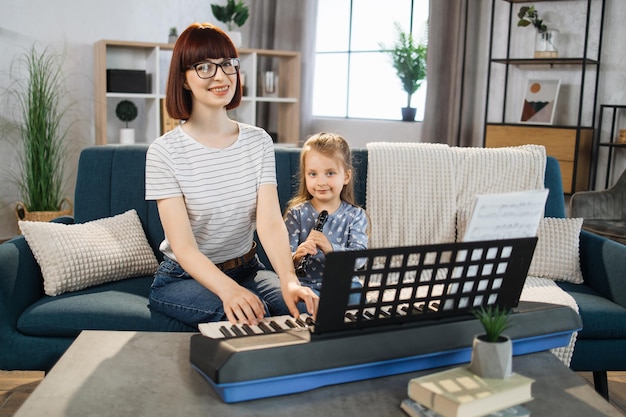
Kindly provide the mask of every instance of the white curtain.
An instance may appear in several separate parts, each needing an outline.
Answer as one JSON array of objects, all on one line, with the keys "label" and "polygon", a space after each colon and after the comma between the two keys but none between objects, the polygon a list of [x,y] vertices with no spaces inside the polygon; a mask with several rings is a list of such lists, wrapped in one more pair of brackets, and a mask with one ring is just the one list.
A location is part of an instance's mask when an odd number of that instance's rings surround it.
[{"label": "white curtain", "polygon": [[427,66],[428,88],[422,134],[422,142],[446,143],[452,146],[482,146],[482,130],[475,127],[483,125],[485,87],[484,86],[484,71],[478,70],[487,60],[485,46],[488,42],[488,32],[489,0],[430,0],[429,43]]},{"label": "white curtain", "polygon": [[[311,134],[312,116],[312,94],[315,57],[315,48],[317,5],[317,0],[296,1],[292,0],[255,0],[250,3],[250,24],[248,36],[245,45],[252,48],[297,51],[301,52],[302,65],[301,74],[301,99],[300,134],[299,141],[303,141],[306,135]],[[258,114],[259,125],[273,127],[270,121],[277,119],[270,114],[272,108],[268,106],[259,106]],[[260,62],[259,68],[270,70],[271,62]],[[284,73],[281,77],[290,76]]]}]

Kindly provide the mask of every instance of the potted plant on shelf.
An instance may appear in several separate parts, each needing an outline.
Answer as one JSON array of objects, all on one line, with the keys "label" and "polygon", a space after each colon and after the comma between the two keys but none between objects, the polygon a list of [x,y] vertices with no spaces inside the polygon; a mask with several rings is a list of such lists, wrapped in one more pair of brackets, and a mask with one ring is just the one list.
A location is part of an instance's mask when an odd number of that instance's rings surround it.
[{"label": "potted plant on shelf", "polygon": [[117,105],[115,111],[117,116],[121,121],[125,122],[125,128],[120,129],[120,144],[124,145],[133,144],[135,140],[135,130],[128,127],[128,123],[133,121],[137,117],[138,113],[137,107],[132,101],[126,100],[121,100]]},{"label": "potted plant on shelf", "polygon": [[510,326],[509,317],[510,313],[508,309],[491,305],[487,307],[482,306],[473,312],[474,316],[479,320],[485,332],[474,337],[471,356],[470,370],[474,373],[484,378],[505,378],[511,375],[512,369],[512,342],[508,336],[502,334]]},{"label": "potted plant on shelf", "polygon": [[392,49],[387,51],[392,59],[393,66],[402,84],[404,90],[407,94],[407,106],[402,108],[402,121],[413,121],[415,118],[416,108],[411,107],[411,100],[412,96],[419,88],[426,78],[426,68],[427,44],[418,43],[413,37],[411,33],[405,33],[397,22],[396,25],[397,37]]},{"label": "potted plant on shelf", "polygon": [[9,99],[15,101],[14,106],[17,110],[20,119],[17,123],[21,145],[21,151],[19,157],[20,169],[15,178],[22,200],[16,204],[16,216],[18,220],[37,221],[48,221],[64,215],[71,215],[72,205],[68,199],[64,198],[65,170],[67,155],[64,141],[69,128],[63,123],[71,105],[65,103],[66,93],[63,67],[64,55],[46,47],[40,52],[34,44],[30,49],[17,56],[12,66],[12,78],[14,69],[18,74],[6,91]]},{"label": "potted plant on shelf", "polygon": [[171,27],[168,36],[168,43],[172,44],[175,43],[178,37],[177,27]]},{"label": "potted plant on shelf", "polygon": [[226,6],[222,6],[217,4],[211,4],[212,13],[217,20],[227,25],[228,30],[228,34],[236,47],[240,47],[242,43],[242,36],[240,31],[234,31],[234,26],[240,27],[244,25],[249,16],[249,7],[241,0],[235,2],[235,0],[227,0]]},{"label": "potted plant on shelf", "polygon": [[558,58],[558,52],[557,45],[558,30],[549,28],[545,24],[542,19],[539,18],[539,14],[533,5],[529,6],[521,6],[517,16],[519,19],[517,26],[522,27],[527,27],[532,25],[536,30],[535,39],[535,47],[534,58]]}]

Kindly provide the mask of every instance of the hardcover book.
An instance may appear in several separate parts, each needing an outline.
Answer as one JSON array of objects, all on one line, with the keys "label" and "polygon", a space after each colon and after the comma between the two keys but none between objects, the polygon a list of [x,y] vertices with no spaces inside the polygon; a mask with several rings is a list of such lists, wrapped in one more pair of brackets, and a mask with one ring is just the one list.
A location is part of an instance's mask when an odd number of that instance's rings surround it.
[{"label": "hardcover book", "polygon": [[516,373],[506,378],[482,378],[471,372],[467,366],[461,366],[409,380],[408,393],[409,398],[444,417],[478,417],[532,400],[531,386],[534,380]]}]

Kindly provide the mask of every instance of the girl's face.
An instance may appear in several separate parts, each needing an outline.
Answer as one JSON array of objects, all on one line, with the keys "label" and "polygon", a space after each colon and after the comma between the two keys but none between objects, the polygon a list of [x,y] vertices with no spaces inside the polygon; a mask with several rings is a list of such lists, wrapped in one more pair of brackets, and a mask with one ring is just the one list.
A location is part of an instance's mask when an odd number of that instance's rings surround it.
[{"label": "girl's face", "polygon": [[341,199],[341,193],[343,186],[348,184],[351,178],[351,172],[345,170],[339,159],[335,158],[330,158],[319,152],[310,149],[306,154],[304,160],[304,164],[305,168],[304,172],[307,190],[312,195],[313,199],[321,203],[330,204],[339,204]]},{"label": "girl's face", "polygon": [[214,108],[222,108],[229,104],[233,98],[237,84],[237,71],[238,61],[228,58],[223,59],[208,59],[189,68],[185,74],[186,78],[185,87],[191,91],[193,102],[202,105]]}]

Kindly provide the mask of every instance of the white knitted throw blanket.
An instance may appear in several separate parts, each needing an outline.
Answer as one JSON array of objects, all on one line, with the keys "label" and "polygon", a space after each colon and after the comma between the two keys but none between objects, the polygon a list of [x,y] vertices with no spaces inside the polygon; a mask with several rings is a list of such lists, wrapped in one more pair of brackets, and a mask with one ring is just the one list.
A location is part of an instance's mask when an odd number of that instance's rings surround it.
[{"label": "white knitted throw blanket", "polygon": [[[460,240],[464,234],[477,194],[491,194],[543,188],[546,159],[545,147],[534,145],[504,148],[461,148],[440,144],[376,142],[368,144],[368,167],[366,205],[371,224],[370,247],[375,248],[445,243]],[[523,299],[568,305],[578,312],[578,307],[572,297],[553,283],[537,278],[528,278],[522,295]],[[558,358],[569,366],[576,336],[574,332],[569,346],[552,350]]]},{"label": "white knitted throw blanket", "polygon": [[418,245],[433,243],[447,243],[455,240],[456,204],[456,181],[454,173],[454,154],[447,145],[437,144],[376,142],[367,144],[368,154],[368,167],[366,205],[371,224],[371,233],[369,246],[373,248]]}]

